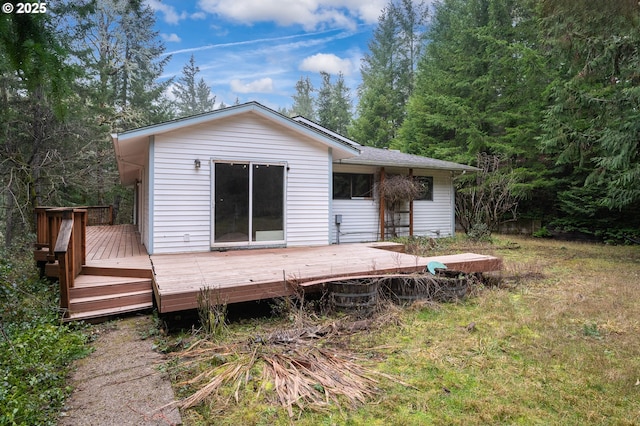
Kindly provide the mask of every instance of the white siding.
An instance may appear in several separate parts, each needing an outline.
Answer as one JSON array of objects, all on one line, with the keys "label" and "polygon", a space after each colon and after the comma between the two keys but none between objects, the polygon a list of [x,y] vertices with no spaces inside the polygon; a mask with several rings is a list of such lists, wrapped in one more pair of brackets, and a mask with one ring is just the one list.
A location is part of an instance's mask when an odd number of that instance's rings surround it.
[{"label": "white siding", "polygon": [[[454,233],[452,194],[453,189],[450,172],[434,170],[414,170],[414,176],[432,176],[434,180],[434,194],[433,201],[414,201],[414,235],[439,236],[450,236]],[[379,213],[378,198],[376,193],[375,199],[363,200],[332,200],[331,242],[336,243],[336,231],[333,218],[338,214],[342,215],[342,223],[340,227],[340,243],[374,241],[379,240]],[[335,164],[333,169],[334,173],[375,173],[378,181],[379,168],[359,166],[351,166]],[[384,170],[388,174],[409,174],[407,169],[388,169]],[[397,228],[398,235],[408,235],[408,228]],[[410,222],[406,213],[401,222],[406,225]]]},{"label": "white siding", "polygon": [[423,176],[433,176],[433,182],[434,192],[433,201],[423,201],[425,200],[414,201],[414,235],[424,235],[433,237],[442,236],[453,236],[455,228],[453,221],[454,214],[453,195],[453,186],[450,171],[435,171],[421,170],[415,172],[416,175]]},{"label": "white siding", "polygon": [[[340,243],[363,242],[375,241],[379,239],[379,212],[377,196],[373,199],[343,200],[336,199],[332,200],[332,207],[333,211],[331,223],[332,223],[331,238],[332,243],[336,243],[336,235],[335,215],[342,214],[342,223],[340,226]],[[363,166],[350,166],[334,164],[333,169],[333,173],[360,173],[373,174],[377,182],[379,172],[379,168]]]},{"label": "white siding", "polygon": [[[209,250],[211,243],[211,218],[212,214],[211,185],[212,160],[228,160],[279,163],[286,162],[288,169],[287,173],[285,211],[285,239],[288,246],[313,245],[327,244],[329,240],[329,185],[328,148],[310,139],[306,139],[255,114],[245,114],[186,129],[156,136],[154,148],[153,237],[154,253],[166,253]],[[201,169],[194,169],[194,159],[201,160]]]}]

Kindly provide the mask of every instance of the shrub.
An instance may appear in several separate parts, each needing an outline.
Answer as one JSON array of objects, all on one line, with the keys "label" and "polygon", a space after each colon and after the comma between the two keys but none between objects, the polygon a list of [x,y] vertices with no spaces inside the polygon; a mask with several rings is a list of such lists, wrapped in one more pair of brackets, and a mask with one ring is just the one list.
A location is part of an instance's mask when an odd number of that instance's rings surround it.
[{"label": "shrub", "polygon": [[59,321],[57,286],[53,286],[46,281],[39,279],[29,250],[14,250],[10,253],[0,253],[0,424],[56,425],[59,411],[70,391],[65,382],[68,369],[72,361],[87,354],[86,337],[79,325],[61,325]]},{"label": "shrub", "polygon": [[491,241],[491,230],[489,226],[485,223],[474,223],[467,233],[468,238],[473,241],[478,242],[482,241],[489,242]]}]

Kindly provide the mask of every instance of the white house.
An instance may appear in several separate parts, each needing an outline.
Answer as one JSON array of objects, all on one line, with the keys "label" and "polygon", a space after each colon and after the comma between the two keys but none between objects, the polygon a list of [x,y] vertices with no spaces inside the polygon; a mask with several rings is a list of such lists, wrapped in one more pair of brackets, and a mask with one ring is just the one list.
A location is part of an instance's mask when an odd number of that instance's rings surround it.
[{"label": "white house", "polygon": [[[453,176],[476,168],[454,163],[363,146],[301,117],[291,119],[257,103],[252,102],[211,112],[112,135],[121,180],[124,185],[136,185],[134,220],[141,234],[142,241],[150,254],[192,252],[232,248],[327,245],[334,243],[382,240],[392,228],[397,235],[453,236],[455,225]],[[376,187],[379,181],[392,174],[413,175],[427,187],[424,198],[414,201],[392,217],[380,205]]]}]

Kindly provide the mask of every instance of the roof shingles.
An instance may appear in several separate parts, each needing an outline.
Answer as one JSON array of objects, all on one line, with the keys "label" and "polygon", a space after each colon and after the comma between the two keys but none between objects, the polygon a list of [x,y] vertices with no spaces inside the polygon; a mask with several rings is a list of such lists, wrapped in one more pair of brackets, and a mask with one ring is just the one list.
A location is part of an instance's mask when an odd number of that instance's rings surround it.
[{"label": "roof shingles", "polygon": [[403,153],[399,151],[383,149],[365,146],[360,146],[361,154],[355,157],[339,160],[338,163],[343,164],[366,165],[372,165],[390,167],[400,167],[447,170],[456,171],[478,171],[475,167],[452,162],[434,159],[417,155]]}]

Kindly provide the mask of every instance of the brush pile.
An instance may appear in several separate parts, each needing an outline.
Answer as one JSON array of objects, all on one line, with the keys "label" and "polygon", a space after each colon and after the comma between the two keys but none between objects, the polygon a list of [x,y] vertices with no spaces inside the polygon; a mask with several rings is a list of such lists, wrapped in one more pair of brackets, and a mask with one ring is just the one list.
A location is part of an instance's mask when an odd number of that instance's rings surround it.
[{"label": "brush pile", "polygon": [[196,392],[178,402],[178,406],[184,409],[196,406],[206,401],[212,401],[220,408],[234,401],[238,403],[247,389],[257,392],[256,397],[275,398],[287,411],[290,417],[294,418],[294,406],[303,412],[306,408],[321,409],[330,404],[353,406],[364,403],[377,395],[378,378],[386,377],[398,384],[398,380],[364,366],[363,360],[339,348],[334,340],[341,336],[368,329],[372,323],[371,319],[318,326],[312,326],[273,332],[266,336],[256,336],[247,342],[225,345],[219,345],[204,339],[197,342],[189,349],[175,355],[181,359],[183,368],[202,363],[202,359],[207,359],[218,366],[207,369],[195,377],[177,385],[198,388]]}]

